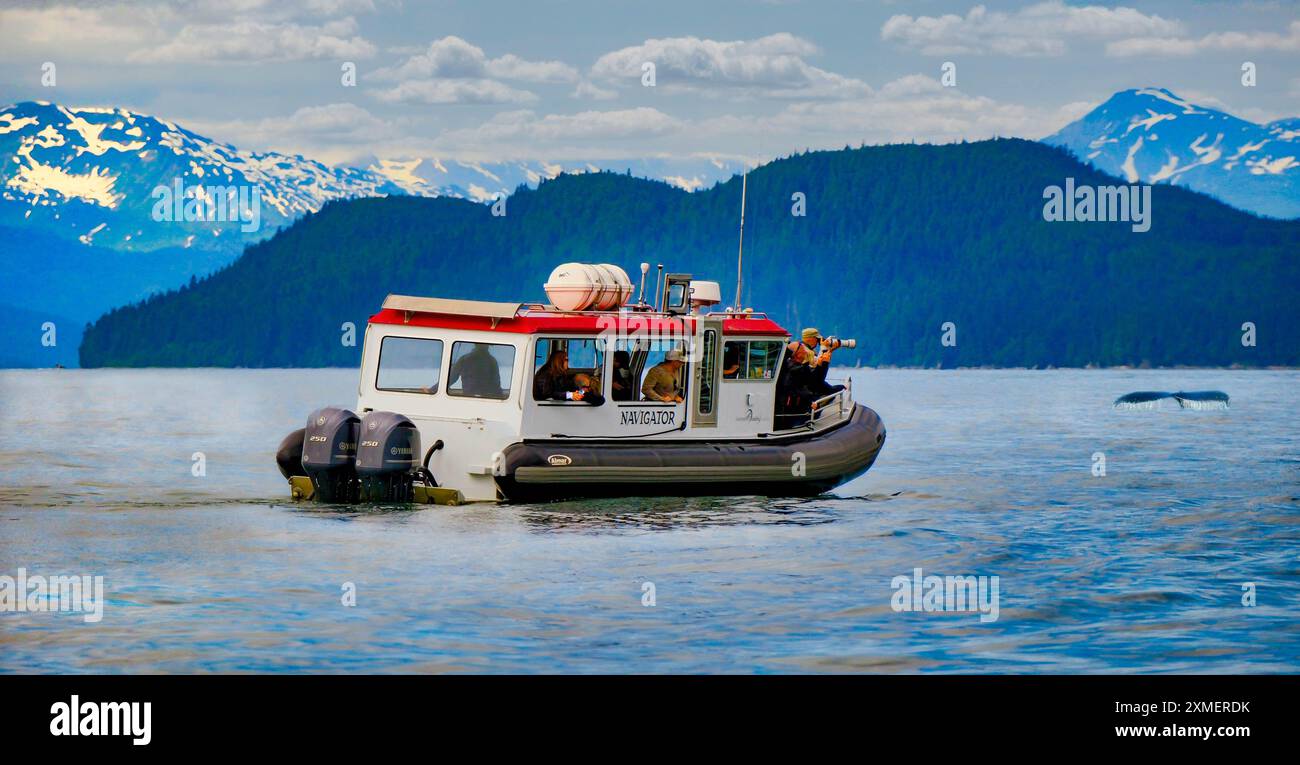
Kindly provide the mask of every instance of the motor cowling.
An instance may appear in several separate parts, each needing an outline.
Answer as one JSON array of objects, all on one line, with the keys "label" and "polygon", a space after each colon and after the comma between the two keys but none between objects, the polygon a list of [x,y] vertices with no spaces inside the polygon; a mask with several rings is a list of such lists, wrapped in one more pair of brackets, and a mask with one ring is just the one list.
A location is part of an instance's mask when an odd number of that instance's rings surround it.
[{"label": "motor cowling", "polygon": [[361,419],[357,452],[356,470],[361,483],[361,494],[367,501],[382,502],[409,502],[412,498],[412,482],[420,462],[420,439],[418,429],[407,417],[394,412],[377,411],[368,413]]},{"label": "motor cowling", "polygon": [[356,467],[357,444],[360,420],[351,410],[334,407],[325,407],[310,413],[303,438],[302,468],[311,479],[318,499],[325,502],[357,502],[359,489]]}]

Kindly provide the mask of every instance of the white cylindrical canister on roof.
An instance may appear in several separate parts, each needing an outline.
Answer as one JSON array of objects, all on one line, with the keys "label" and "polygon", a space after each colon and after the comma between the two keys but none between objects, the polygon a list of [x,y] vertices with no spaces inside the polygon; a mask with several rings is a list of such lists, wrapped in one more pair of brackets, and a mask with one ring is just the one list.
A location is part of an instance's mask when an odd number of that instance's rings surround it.
[{"label": "white cylindrical canister on roof", "polygon": [[609,264],[595,264],[593,267],[599,275],[602,286],[593,307],[598,310],[607,311],[618,305],[618,301],[621,290],[617,275]]},{"label": "white cylindrical canister on roof", "polygon": [[591,305],[598,294],[602,285],[594,269],[583,263],[564,263],[554,269],[544,286],[547,296],[555,307],[563,311],[582,311]]},{"label": "white cylindrical canister on roof", "polygon": [[630,298],[633,291],[633,285],[625,270],[618,266],[613,264],[603,264],[614,276],[618,286],[618,294],[616,300],[611,308],[625,305]]},{"label": "white cylindrical canister on roof", "polygon": [[572,262],[559,265],[552,273],[544,286],[547,296],[557,309],[564,311],[599,310],[609,310],[626,304],[633,291],[633,286],[625,271],[616,265],[608,264],[585,264]]}]

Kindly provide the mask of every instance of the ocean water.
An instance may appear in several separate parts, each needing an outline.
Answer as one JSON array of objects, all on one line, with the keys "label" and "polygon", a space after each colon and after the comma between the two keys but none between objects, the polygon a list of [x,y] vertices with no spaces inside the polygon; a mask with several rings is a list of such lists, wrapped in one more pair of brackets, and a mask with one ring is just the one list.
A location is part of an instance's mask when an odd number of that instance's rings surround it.
[{"label": "ocean water", "polygon": [[[290,502],[272,457],[279,440],[319,404],[355,404],[356,372],[348,370],[0,370],[0,575],[102,575],[106,601],[101,622],[88,622],[78,613],[0,612],[0,672],[384,672],[594,673],[985,672],[999,673],[1300,672],[1300,373],[1293,371],[948,371],[854,370],[854,396],[882,414],[890,435],[873,470],[830,495],[812,499],[636,499],[547,505],[340,509]],[[920,568],[924,575],[999,577],[997,620],[969,611],[897,611],[893,581]],[[1114,397],[1143,389],[1221,389],[1233,397],[1227,411],[1114,410]],[[206,474],[194,476],[195,453],[201,453]],[[356,605],[342,604],[350,584]]]}]

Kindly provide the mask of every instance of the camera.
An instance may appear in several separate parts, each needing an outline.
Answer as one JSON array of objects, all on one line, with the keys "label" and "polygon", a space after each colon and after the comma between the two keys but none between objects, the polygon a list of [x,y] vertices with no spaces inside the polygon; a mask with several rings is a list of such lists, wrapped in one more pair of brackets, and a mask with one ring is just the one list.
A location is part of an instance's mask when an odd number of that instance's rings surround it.
[{"label": "camera", "polygon": [[832,336],[823,338],[822,342],[823,350],[835,350],[841,347],[851,349],[856,348],[857,343],[856,339],[842,339]]}]

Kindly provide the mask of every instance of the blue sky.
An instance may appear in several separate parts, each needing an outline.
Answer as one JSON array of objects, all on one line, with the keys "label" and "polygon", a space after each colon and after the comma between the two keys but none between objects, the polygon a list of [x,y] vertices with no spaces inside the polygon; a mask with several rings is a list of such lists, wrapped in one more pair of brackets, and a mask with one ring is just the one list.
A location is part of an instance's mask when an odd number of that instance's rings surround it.
[{"label": "blue sky", "polygon": [[[332,162],[423,156],[472,160],[575,159],[708,155],[760,160],[802,149],[885,142],[974,140],[1000,134],[1042,138],[1120,90],[1153,85],[1258,122],[1300,114],[1300,9],[1295,2],[1131,2],[1121,4],[1046,2],[715,0],[634,2],[317,0],[208,0],[81,2],[8,2],[0,12],[0,101],[43,100],[77,106],[120,106],[162,117],[241,148],[299,153]],[[1243,87],[1240,69],[1246,60],[1256,64],[1257,86]],[[943,62],[956,64],[956,87],[940,85]],[[341,84],[343,62],[357,65],[356,87]],[[56,85],[41,85],[43,63],[56,64]],[[644,63],[655,63],[655,87],[641,83]]]}]

